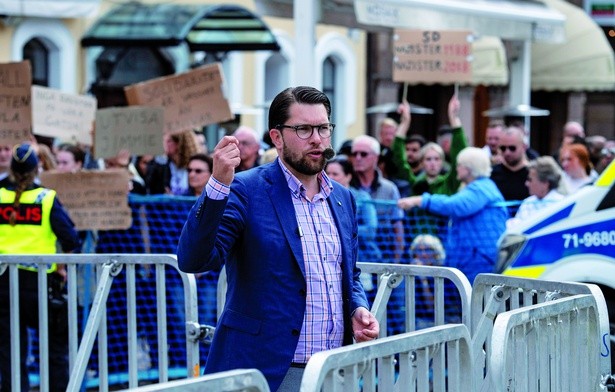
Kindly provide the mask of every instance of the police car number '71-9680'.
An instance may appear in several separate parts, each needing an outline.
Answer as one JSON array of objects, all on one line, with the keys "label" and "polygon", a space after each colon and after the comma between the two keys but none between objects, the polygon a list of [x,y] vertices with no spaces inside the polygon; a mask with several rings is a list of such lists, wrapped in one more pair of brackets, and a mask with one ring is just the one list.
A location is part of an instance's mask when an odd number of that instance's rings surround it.
[{"label": "police car number '71-9680'", "polygon": [[615,246],[615,230],[605,231],[585,232],[581,234],[577,233],[565,233],[561,235],[564,241],[564,248],[592,247],[609,246]]}]

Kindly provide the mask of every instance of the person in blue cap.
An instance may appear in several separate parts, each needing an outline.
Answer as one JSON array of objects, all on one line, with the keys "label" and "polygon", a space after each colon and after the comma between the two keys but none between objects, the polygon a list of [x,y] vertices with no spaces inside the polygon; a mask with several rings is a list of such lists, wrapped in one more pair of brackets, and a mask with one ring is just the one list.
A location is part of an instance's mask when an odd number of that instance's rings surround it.
[{"label": "person in blue cap", "polygon": [[[56,191],[39,186],[35,181],[39,171],[38,159],[34,148],[29,144],[20,144],[13,147],[9,173],[11,184],[0,189],[0,254],[24,255],[29,254],[55,254],[58,241],[64,253],[80,253],[81,244],[73,223],[56,196]],[[10,279],[8,271],[0,275],[0,391],[11,391],[12,381],[11,374],[11,344],[20,344],[20,375],[21,392],[30,390],[26,361],[28,356],[27,343],[28,335],[27,328],[38,328],[38,289],[37,264],[27,262],[19,265],[19,303],[20,339],[16,340],[10,333]],[[48,284],[50,291],[49,305],[49,391],[65,391],[69,381],[67,308],[64,294],[66,278],[65,265],[51,264],[47,270]]]}]

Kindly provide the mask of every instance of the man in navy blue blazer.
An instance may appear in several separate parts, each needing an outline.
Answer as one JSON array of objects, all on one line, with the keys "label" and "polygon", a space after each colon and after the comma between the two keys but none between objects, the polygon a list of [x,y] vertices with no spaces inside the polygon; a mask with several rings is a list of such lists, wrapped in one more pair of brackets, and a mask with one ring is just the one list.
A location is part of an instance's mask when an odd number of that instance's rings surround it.
[{"label": "man in navy blue blazer", "polygon": [[240,161],[237,138],[224,136],[213,151],[213,172],[205,190],[193,207],[182,231],[177,252],[179,267],[184,272],[197,273],[219,268],[225,263],[228,280],[225,308],[219,319],[204,372],[211,373],[240,368],[255,368],[263,372],[272,391],[298,391],[304,366],[314,353],[352,343],[372,340],[379,336],[379,324],[371,313],[359,278],[360,270],[356,267],[357,241],[356,205],[350,192],[343,186],[329,179],[323,171],[326,161],[332,157],[331,136],[335,126],[330,123],[331,105],[325,93],[311,87],[300,86],[283,90],[272,102],[269,113],[269,133],[278,153],[278,160],[234,175]]}]

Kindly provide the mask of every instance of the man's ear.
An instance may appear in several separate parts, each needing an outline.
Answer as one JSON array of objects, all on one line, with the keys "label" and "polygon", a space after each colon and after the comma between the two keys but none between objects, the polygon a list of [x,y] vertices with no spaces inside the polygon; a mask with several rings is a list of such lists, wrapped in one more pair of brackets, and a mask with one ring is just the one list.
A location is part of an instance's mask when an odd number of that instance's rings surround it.
[{"label": "man's ear", "polygon": [[269,131],[269,134],[274,145],[276,149],[282,150],[283,142],[282,131],[274,128]]}]

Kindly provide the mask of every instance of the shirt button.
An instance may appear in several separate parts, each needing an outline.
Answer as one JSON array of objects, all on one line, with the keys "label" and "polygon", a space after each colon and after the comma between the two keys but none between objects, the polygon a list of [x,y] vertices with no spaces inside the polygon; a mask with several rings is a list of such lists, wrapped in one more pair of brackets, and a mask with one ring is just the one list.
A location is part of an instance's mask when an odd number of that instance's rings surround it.
[{"label": "shirt button", "polygon": [[300,289],[299,292],[300,295],[305,297],[306,295],[306,290],[302,289]]},{"label": "shirt button", "polygon": [[300,335],[300,331],[296,329],[293,329],[292,332],[291,332],[293,336],[298,336]]}]

